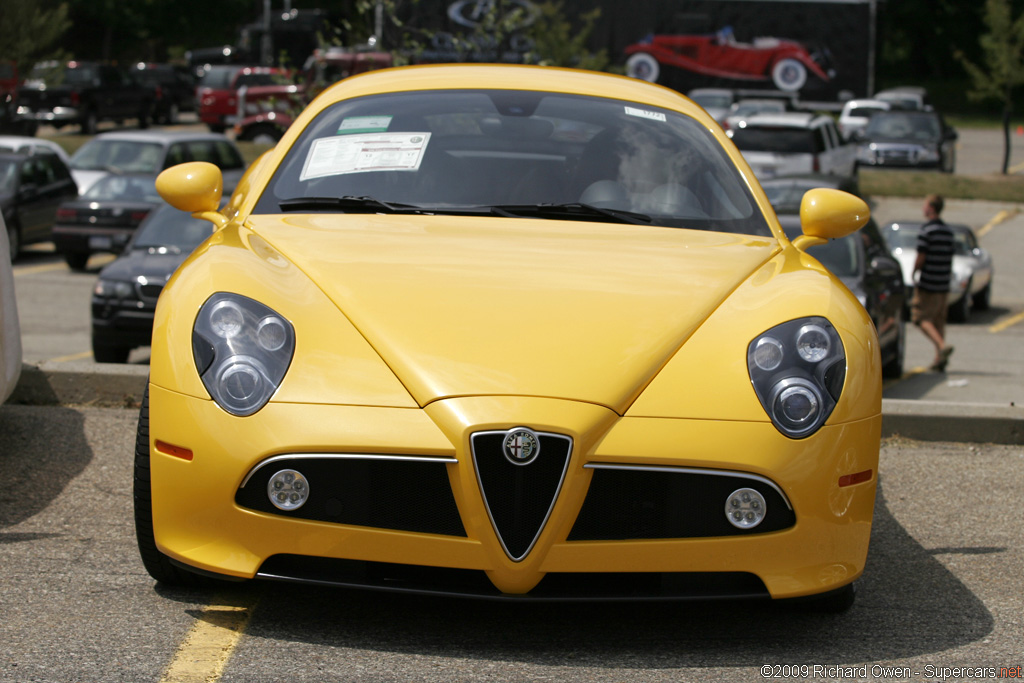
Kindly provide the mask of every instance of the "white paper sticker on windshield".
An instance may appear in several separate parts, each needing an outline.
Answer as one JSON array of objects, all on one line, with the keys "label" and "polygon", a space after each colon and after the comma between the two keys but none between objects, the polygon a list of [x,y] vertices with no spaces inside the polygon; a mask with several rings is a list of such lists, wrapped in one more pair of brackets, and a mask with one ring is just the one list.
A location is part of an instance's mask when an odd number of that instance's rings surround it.
[{"label": "white paper sticker on windshield", "polygon": [[361,116],[347,118],[342,121],[337,132],[340,134],[351,134],[375,132],[386,132],[393,117],[391,116]]},{"label": "white paper sticker on windshield", "polygon": [[624,111],[627,115],[659,121],[663,122],[667,120],[665,113],[644,110],[626,106]]},{"label": "white paper sticker on windshield", "polygon": [[316,139],[311,147],[300,176],[302,181],[316,178],[353,173],[379,171],[414,171],[418,169],[430,138],[430,133],[366,133]]}]

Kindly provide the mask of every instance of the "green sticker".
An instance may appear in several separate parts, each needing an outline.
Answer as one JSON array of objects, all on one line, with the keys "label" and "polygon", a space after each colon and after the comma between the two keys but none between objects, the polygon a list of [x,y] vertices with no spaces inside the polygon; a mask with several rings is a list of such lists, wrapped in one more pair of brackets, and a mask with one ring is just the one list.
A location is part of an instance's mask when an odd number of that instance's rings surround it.
[{"label": "green sticker", "polygon": [[353,117],[344,119],[341,123],[337,132],[339,134],[346,134],[385,132],[388,128],[393,117],[389,116],[362,116],[360,117]]}]

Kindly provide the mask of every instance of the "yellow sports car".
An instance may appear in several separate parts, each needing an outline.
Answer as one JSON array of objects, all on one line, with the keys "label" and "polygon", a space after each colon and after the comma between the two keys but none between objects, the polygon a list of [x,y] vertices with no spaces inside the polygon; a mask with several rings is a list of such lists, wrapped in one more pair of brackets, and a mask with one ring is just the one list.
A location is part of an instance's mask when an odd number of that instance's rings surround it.
[{"label": "yellow sports car", "polygon": [[836,190],[813,190],[803,198],[803,235],[789,241],[747,164],[711,117],[677,92],[639,80],[583,71],[524,66],[446,65],[383,70],[346,79],[318,96],[273,149],[255,161],[222,210],[220,170],[198,161],[166,170],[157,185],[168,203],[212,222],[212,233],[167,283],[156,307],[148,394],[141,410],[135,466],[136,523],[141,556],[151,576],[164,583],[259,578],[381,589],[520,599],[819,597],[829,608],[848,608],[868,551],[881,431],[881,369],[876,333],[859,300],[804,250],[858,229],[870,217],[864,201]]}]

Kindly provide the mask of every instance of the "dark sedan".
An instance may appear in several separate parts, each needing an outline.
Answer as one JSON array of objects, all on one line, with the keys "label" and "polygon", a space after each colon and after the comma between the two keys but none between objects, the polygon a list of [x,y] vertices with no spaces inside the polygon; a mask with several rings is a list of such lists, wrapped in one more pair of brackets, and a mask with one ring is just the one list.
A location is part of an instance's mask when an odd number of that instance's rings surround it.
[{"label": "dark sedan", "polygon": [[61,205],[57,211],[57,222],[53,229],[53,240],[56,250],[62,254],[69,267],[76,271],[84,270],[91,254],[104,252],[118,253],[124,248],[132,234],[146,216],[161,200],[155,188],[155,177],[148,174],[112,175],[100,179],[79,198]]},{"label": "dark sedan", "polygon": [[63,202],[78,197],[78,189],[66,165],[57,155],[48,153],[0,152],[0,204],[5,222],[11,260],[16,259],[22,245],[50,240],[58,208]]},{"label": "dark sedan", "polygon": [[123,254],[102,269],[94,289],[91,303],[93,356],[97,362],[125,363],[132,349],[150,345],[154,315],[157,299],[166,281],[195,248],[212,233],[210,223],[162,204],[147,216],[129,242]]},{"label": "dark sedan", "polygon": [[955,171],[957,132],[935,111],[890,110],[873,114],[864,130],[855,136],[858,142],[857,163],[859,167],[890,168],[936,169],[950,174]]},{"label": "dark sedan", "polygon": [[[817,259],[847,286],[867,310],[878,332],[884,377],[901,377],[903,370],[906,336],[906,313],[909,294],[904,284],[900,263],[891,255],[887,242],[872,218],[862,229],[855,233],[808,249],[808,253]],[[859,195],[859,187],[853,178],[807,174],[774,178],[764,181],[762,185],[772,204],[787,235],[792,238],[801,233],[799,211],[800,201],[807,190],[819,187],[839,189]]]}]

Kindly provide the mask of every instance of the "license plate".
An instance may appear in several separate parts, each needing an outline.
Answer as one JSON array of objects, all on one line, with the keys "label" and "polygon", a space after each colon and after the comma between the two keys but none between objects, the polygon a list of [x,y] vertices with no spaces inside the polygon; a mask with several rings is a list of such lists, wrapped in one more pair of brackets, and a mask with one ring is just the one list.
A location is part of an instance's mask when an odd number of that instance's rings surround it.
[{"label": "license plate", "polygon": [[88,240],[89,248],[98,250],[109,249],[112,247],[112,238],[108,236],[90,236]]}]

